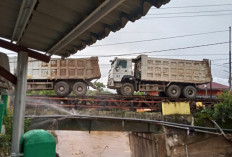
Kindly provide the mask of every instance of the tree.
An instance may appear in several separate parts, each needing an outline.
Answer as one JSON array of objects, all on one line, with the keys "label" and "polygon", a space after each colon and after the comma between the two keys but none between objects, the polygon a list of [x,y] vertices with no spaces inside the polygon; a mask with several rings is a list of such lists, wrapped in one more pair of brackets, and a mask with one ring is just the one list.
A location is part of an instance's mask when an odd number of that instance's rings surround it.
[{"label": "tree", "polygon": [[219,94],[219,99],[222,100],[222,101],[214,106],[214,109],[213,118],[218,121],[225,122],[228,120],[232,120],[232,96],[230,92],[231,91],[224,91],[220,96]]},{"label": "tree", "polygon": [[204,119],[213,120],[215,121],[224,128],[232,128],[231,122],[232,120],[232,96],[230,92],[231,91],[225,91],[219,95],[218,96],[218,100],[219,98],[220,102],[214,105],[213,109],[209,108],[203,108],[196,113],[195,116],[195,122],[198,124],[196,125],[201,125]]},{"label": "tree", "polygon": [[98,92],[103,92],[105,87],[107,87],[101,82],[99,82],[95,81],[94,84],[95,85]]}]

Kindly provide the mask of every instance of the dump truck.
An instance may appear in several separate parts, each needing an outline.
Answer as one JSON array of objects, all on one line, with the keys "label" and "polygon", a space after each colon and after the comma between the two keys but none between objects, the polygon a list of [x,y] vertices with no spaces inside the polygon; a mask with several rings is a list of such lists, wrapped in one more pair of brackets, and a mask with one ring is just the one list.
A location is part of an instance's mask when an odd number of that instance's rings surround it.
[{"label": "dump truck", "polygon": [[209,64],[209,60],[203,59],[202,61],[188,60],[173,59],[157,58],[148,57],[147,55],[140,55],[134,59],[116,58],[111,61],[111,68],[109,72],[108,78],[107,87],[111,89],[116,89],[117,93],[125,96],[129,96],[133,95],[134,91],[147,92],[145,93],[153,92],[157,92],[160,94],[164,94],[169,97],[177,98],[181,96],[183,97],[192,99],[196,97],[197,91],[197,85],[207,83],[212,81],[211,70]]},{"label": "dump truck", "polygon": [[[59,96],[67,96],[73,91],[75,95],[80,96],[85,95],[89,86],[96,88],[91,81],[95,79],[99,79],[101,76],[100,70],[98,62],[98,57],[92,57],[90,58],[66,59],[62,59],[52,58],[49,63],[47,63],[30,58],[29,58],[28,62],[27,91],[34,90],[50,90],[54,89],[55,93]],[[11,71],[14,73],[16,68],[17,58],[10,58]]]},{"label": "dump truck", "polygon": [[[9,62],[8,56],[4,53],[1,53],[0,51],[0,65],[5,69],[9,71],[10,71]],[[7,80],[3,77],[1,76],[1,72],[0,74],[0,92],[3,90],[8,90],[12,89],[12,84]]]}]

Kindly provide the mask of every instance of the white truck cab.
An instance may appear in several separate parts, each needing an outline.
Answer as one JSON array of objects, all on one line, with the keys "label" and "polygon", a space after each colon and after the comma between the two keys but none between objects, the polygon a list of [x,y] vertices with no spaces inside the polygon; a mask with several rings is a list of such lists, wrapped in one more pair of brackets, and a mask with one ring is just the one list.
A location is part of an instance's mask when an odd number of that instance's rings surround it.
[{"label": "white truck cab", "polygon": [[109,72],[108,78],[108,82],[107,84],[108,88],[115,89],[116,89],[118,93],[122,93],[119,90],[122,86],[123,79],[126,77],[133,77],[132,64],[132,59],[118,58],[117,57],[112,61],[111,62],[111,68]]}]

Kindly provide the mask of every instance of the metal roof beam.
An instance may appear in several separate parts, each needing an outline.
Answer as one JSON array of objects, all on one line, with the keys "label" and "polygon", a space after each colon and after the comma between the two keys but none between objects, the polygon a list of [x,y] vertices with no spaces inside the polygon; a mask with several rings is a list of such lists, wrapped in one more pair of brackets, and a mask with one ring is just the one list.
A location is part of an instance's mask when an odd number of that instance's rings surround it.
[{"label": "metal roof beam", "polygon": [[37,52],[33,50],[27,48],[23,46],[14,44],[1,39],[0,40],[0,47],[16,52],[25,51],[23,52],[28,52],[29,57],[31,57],[37,59],[41,61],[46,62],[48,63],[50,60],[50,56],[45,55]]},{"label": "metal roof beam", "polygon": [[37,1],[38,0],[23,0],[21,5],[19,13],[14,29],[13,34],[11,40],[12,41],[16,41],[18,43],[20,40],[27,24],[34,8]]},{"label": "metal roof beam", "polygon": [[89,28],[95,24],[114,9],[118,7],[119,5],[125,1],[126,0],[105,0],[104,3],[103,3],[97,8],[86,18],[70,32],[54,45],[48,51],[48,53],[53,54],[51,55],[57,54],[60,50],[71,42],[76,38],[79,36]]},{"label": "metal roof beam", "polygon": [[9,81],[14,84],[16,84],[17,80],[17,77],[14,75],[10,73],[10,72],[0,65],[1,76],[8,80]]}]

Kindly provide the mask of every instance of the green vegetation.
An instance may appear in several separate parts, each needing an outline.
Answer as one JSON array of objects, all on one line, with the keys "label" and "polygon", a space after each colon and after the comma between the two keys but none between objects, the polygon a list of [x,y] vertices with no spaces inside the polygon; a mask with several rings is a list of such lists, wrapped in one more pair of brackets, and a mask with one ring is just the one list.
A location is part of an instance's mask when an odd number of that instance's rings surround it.
[{"label": "green vegetation", "polygon": [[222,127],[227,127],[231,128],[232,127],[230,123],[231,123],[232,119],[232,96],[230,92],[229,91],[225,91],[217,97],[223,101],[215,105],[213,109],[208,108],[204,108],[200,110],[200,111],[195,114],[195,121],[197,125],[202,125],[203,121],[206,120],[214,120]]},{"label": "green vegetation", "polygon": [[141,96],[141,95],[145,95],[145,93],[143,92],[135,92],[134,95]]},{"label": "green vegetation", "polygon": [[95,85],[98,92],[103,92],[105,87],[107,87],[101,82],[99,82],[95,81],[94,84]]},{"label": "green vegetation", "polygon": [[113,94],[111,92],[106,89],[105,90],[106,86],[101,82],[94,81],[96,82],[92,83],[96,86],[96,90],[87,90],[86,96],[87,95],[88,96],[92,96],[100,94]]},{"label": "green vegetation", "polygon": [[[8,156],[10,155],[11,145],[12,135],[13,119],[13,111],[11,110],[9,110],[3,120],[3,123],[5,127],[5,134],[0,135],[0,156]],[[24,129],[26,132],[29,126],[30,121],[29,119],[25,119],[25,127]]]},{"label": "green vegetation", "polygon": [[35,91],[29,91],[28,90],[27,95],[56,95],[54,90],[39,90]]}]

